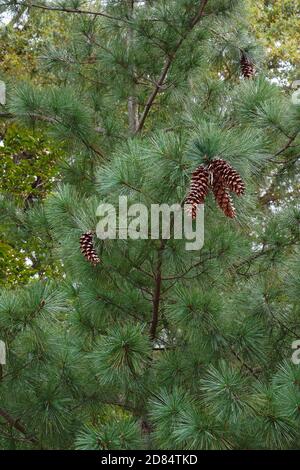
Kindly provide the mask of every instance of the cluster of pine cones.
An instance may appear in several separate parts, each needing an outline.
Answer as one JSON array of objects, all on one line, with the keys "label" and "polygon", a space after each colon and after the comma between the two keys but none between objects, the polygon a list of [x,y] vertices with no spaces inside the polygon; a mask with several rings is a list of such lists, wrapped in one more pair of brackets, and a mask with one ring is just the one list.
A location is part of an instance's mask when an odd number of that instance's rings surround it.
[{"label": "cluster of pine cones", "polygon": [[191,205],[191,213],[193,220],[196,216],[198,204],[203,204],[206,197],[210,189],[213,193],[216,201],[218,205],[227,217],[234,218],[236,213],[230,196],[228,190],[233,192],[238,196],[244,194],[245,190],[245,185],[239,173],[226,161],[216,157],[208,166],[202,165],[198,166],[192,174],[190,188],[189,192],[185,200],[185,204]]},{"label": "cluster of pine cones", "polygon": [[80,238],[80,248],[82,253],[87,260],[88,261],[94,266],[95,266],[100,263],[100,259],[97,254],[94,247],[93,238],[93,232],[89,231],[83,233]]}]

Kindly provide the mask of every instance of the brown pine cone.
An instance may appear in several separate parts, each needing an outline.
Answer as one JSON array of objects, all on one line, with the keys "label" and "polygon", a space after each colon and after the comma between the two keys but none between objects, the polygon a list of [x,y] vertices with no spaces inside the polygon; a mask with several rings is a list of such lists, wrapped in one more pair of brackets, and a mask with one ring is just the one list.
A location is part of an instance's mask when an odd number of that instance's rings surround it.
[{"label": "brown pine cone", "polygon": [[219,206],[227,217],[233,218],[236,216],[235,209],[234,207],[230,196],[226,190],[221,179],[215,178],[212,184],[212,190],[216,201]]},{"label": "brown pine cone", "polygon": [[244,78],[250,78],[254,76],[255,74],[255,69],[254,65],[251,60],[247,57],[245,53],[242,53],[240,61],[240,65],[242,74]]},{"label": "brown pine cone", "polygon": [[209,167],[209,171],[213,173],[213,178],[216,177],[223,180],[223,185],[227,187],[230,191],[234,192],[239,196],[245,193],[245,184],[242,179],[238,172],[226,161],[220,158],[213,160]]},{"label": "brown pine cone", "polygon": [[209,179],[208,181],[209,174],[205,166],[201,165],[192,173],[191,182],[189,192],[185,200],[184,204],[188,204],[193,206],[192,209],[192,218],[196,218],[197,204],[203,204],[209,189]]},{"label": "brown pine cone", "polygon": [[97,254],[94,248],[93,239],[93,233],[90,231],[86,231],[88,232],[83,233],[80,238],[80,248],[82,253],[89,262],[94,266],[100,263],[100,259]]}]

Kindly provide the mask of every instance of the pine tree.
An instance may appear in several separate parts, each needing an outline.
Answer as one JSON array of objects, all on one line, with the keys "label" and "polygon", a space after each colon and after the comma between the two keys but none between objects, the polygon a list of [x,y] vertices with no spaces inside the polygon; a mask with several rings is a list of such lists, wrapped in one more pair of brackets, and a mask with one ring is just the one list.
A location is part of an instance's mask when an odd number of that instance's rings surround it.
[{"label": "pine tree", "polygon": [[[39,237],[52,237],[51,255],[62,265],[62,279],[40,278],[21,288],[0,291],[0,337],[7,345],[7,364],[0,366],[0,448],[84,449],[299,449],[300,367],[291,363],[292,342],[299,337],[299,207],[289,188],[296,188],[300,124],[300,110],[283,90],[263,77],[263,61],[251,81],[241,79],[240,56],[242,50],[259,66],[260,52],[247,33],[247,12],[242,1],[230,0],[111,1],[58,3],[53,14],[69,15],[69,35],[59,48],[49,44],[42,57],[42,66],[57,77],[57,85],[39,87],[32,83],[19,83],[9,90],[8,112],[25,125],[42,126],[69,150],[61,169],[61,183],[38,209],[29,207],[27,216],[16,219],[6,200],[0,213],[19,231],[25,225]],[[231,171],[216,173],[217,183],[207,195],[205,178],[199,181],[205,201],[205,238],[202,250],[188,252],[182,239],[100,240],[92,236],[97,224],[96,209],[101,202],[117,205],[120,195],[127,196],[129,203],[157,204],[182,202],[187,197],[193,171],[220,164]],[[286,186],[275,206],[268,200],[270,176]],[[237,217],[230,219],[233,209],[225,193],[231,190]],[[3,2],[15,10],[27,2]],[[53,2],[43,2],[43,8],[53,9]],[[215,204],[214,195],[227,216]]]}]

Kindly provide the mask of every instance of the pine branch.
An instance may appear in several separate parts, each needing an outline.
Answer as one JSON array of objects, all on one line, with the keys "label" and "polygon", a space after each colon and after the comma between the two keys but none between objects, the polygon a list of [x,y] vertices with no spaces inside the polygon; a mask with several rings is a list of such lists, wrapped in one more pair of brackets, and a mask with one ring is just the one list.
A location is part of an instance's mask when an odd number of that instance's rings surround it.
[{"label": "pine branch", "polygon": [[[247,258],[238,263],[233,264],[229,269],[239,275],[246,274],[239,271],[243,266],[248,265],[247,268],[247,272],[251,266],[251,263],[257,259],[264,256],[268,255],[276,250],[272,247],[266,248],[265,244],[260,251],[254,253]],[[286,248],[290,246],[297,245],[297,241],[294,239],[289,242],[282,245],[282,248]]]},{"label": "pine branch", "polygon": [[0,114],[0,118],[11,119],[15,117],[12,113],[6,112],[1,112]]},{"label": "pine branch", "polygon": [[13,417],[7,412],[4,409],[0,408],[0,416],[9,424],[24,435],[31,443],[35,444],[38,442],[36,438],[28,435],[28,433],[25,427],[20,423],[19,419],[16,419]]},{"label": "pine branch", "polygon": [[[39,121],[46,122],[52,124],[59,124],[63,125],[63,122],[56,118],[54,118],[50,116],[42,115],[38,113],[30,113],[30,118],[34,120]],[[105,156],[102,150],[88,143],[82,139],[82,143],[83,142],[85,146],[89,148],[102,157],[105,158]],[[0,118],[15,119],[17,116],[11,113],[7,112],[2,112],[4,113],[0,113]],[[105,129],[98,127],[94,127],[94,131],[101,134],[105,133]]]},{"label": "pine branch", "polygon": [[[267,160],[271,161],[275,158],[283,153],[289,148],[296,138],[298,134],[298,131],[291,136],[289,138],[285,145],[279,150],[269,159]],[[276,163],[276,160],[275,161]]]},{"label": "pine branch", "polygon": [[97,296],[98,299],[103,301],[103,302],[111,305],[116,308],[120,310],[127,315],[131,316],[137,320],[140,321],[142,320],[139,318],[134,314],[130,311],[124,308],[113,301],[113,300],[106,296],[98,293]]},{"label": "pine branch", "polygon": [[164,83],[165,79],[178,51],[184,41],[188,35],[193,29],[200,20],[204,13],[204,10],[208,0],[202,0],[199,10],[195,17],[191,20],[190,26],[187,30],[182,36],[175,46],[173,53],[171,54],[165,59],[163,68],[159,77],[152,92],[149,96],[142,114],[137,127],[135,134],[138,134],[142,129],[153,104],[158,93]]},{"label": "pine branch", "polygon": [[[128,120],[130,135],[134,135],[138,126],[139,117],[138,106],[138,102],[135,91],[131,96],[128,97]],[[133,31],[130,26],[127,31],[126,39],[128,52],[132,44],[134,38]],[[130,10],[129,16],[132,21],[133,16],[134,6],[134,0],[129,0],[128,5],[129,3],[129,12]],[[133,68],[132,72],[134,80],[135,68]],[[133,86],[133,92],[135,89],[135,83]]]},{"label": "pine branch", "polygon": [[256,373],[254,369],[245,362],[234,349],[234,348],[228,341],[227,343],[231,352],[234,356],[242,365],[242,367],[244,367],[257,379],[259,379],[259,377]]},{"label": "pine branch", "polygon": [[123,255],[130,263],[134,268],[142,273],[147,276],[151,278],[153,278],[153,275],[147,271],[146,271],[139,265],[133,262],[129,256],[124,253],[123,254]]},{"label": "pine branch", "polygon": [[153,341],[155,339],[156,333],[159,317],[159,308],[161,296],[160,297],[161,292],[162,276],[161,270],[162,266],[162,257],[165,244],[165,240],[161,240],[160,247],[158,251],[158,258],[156,270],[155,281],[155,285],[153,297],[153,307],[152,320],[150,330],[150,337]]},{"label": "pine branch", "polygon": [[190,266],[180,273],[165,277],[162,278],[163,281],[167,280],[172,281],[170,280],[174,280],[176,281],[183,278],[188,279],[193,279],[191,278],[186,278],[186,274],[187,274],[191,271],[209,261],[216,259],[218,259],[225,254],[225,249],[220,249],[222,250],[218,251],[213,257],[210,253],[207,257],[203,258]]},{"label": "pine branch", "polygon": [[143,127],[149,112],[158,93],[160,89],[163,84],[168,72],[172,62],[174,56],[172,57],[168,57],[165,61],[161,74],[156,84],[154,89],[150,95],[146,103],[144,110],[140,119],[136,130],[136,134],[141,131]]},{"label": "pine branch", "polygon": [[87,10],[78,9],[67,7],[51,6],[38,4],[34,3],[18,2],[14,2],[14,4],[28,8],[32,8],[31,7],[48,11],[52,11],[68,13],[74,14],[91,15],[95,17],[98,16],[104,17],[113,20],[117,21],[128,22],[125,18],[117,17],[115,17],[106,13]]},{"label": "pine branch", "polygon": [[[30,113],[29,115],[32,120],[40,121],[45,122],[51,124],[59,124],[63,126],[64,126],[64,123],[60,120],[56,118],[49,116],[44,115],[37,113]],[[106,157],[104,153],[101,148],[94,146],[96,145],[91,144],[81,137],[80,139],[83,144],[89,149],[104,159],[106,159]],[[17,116],[14,115],[14,114],[6,112],[7,113],[0,113],[0,117],[12,119]],[[95,132],[100,133],[100,131],[99,127],[98,127],[94,129]]]},{"label": "pine branch", "polygon": [[268,311],[276,323],[284,330],[289,333],[294,337],[297,339],[299,338],[299,334],[297,334],[297,332],[288,327],[285,323],[278,318],[276,316],[271,308],[269,304],[268,296],[265,293],[264,296],[265,304],[266,306]]},{"label": "pine branch", "polygon": [[[34,358],[32,358],[32,359],[20,367],[16,369],[14,369],[9,372],[8,372],[5,374],[2,373],[2,376],[0,376],[0,380],[3,380],[10,376],[14,376],[25,369],[26,368],[31,365],[34,360]],[[0,366],[0,371],[1,369],[1,364]]]},{"label": "pine branch", "polygon": [[202,0],[202,2],[200,4],[199,9],[195,17],[192,19],[191,24],[191,28],[193,28],[200,20],[204,14],[204,10],[206,5],[208,1],[209,0]]}]

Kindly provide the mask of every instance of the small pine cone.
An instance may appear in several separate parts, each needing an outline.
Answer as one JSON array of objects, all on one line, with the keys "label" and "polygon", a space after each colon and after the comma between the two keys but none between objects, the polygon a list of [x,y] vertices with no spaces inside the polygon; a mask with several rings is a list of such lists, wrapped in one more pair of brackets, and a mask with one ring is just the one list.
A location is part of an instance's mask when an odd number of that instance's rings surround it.
[{"label": "small pine cone", "polygon": [[83,233],[80,238],[80,248],[82,253],[87,260],[94,266],[100,263],[100,260],[94,248],[93,239],[93,233],[90,231],[86,231],[88,232]]},{"label": "small pine cone", "polygon": [[242,74],[244,78],[249,78],[253,77],[255,73],[255,69],[254,65],[251,60],[247,57],[245,53],[242,53],[240,61],[240,65]]},{"label": "small pine cone", "polygon": [[212,190],[214,194],[216,202],[217,202],[219,206],[227,217],[233,218],[236,216],[235,209],[234,207],[230,196],[226,190],[221,179],[216,178],[213,182]]},{"label": "small pine cone", "polygon": [[209,174],[206,168],[201,164],[192,174],[191,178],[191,182],[189,192],[185,200],[185,204],[192,205],[192,212],[191,214],[193,219],[196,217],[197,205],[204,203],[205,196],[207,195],[209,188],[209,182],[208,180]]},{"label": "small pine cone", "polygon": [[216,159],[212,161],[209,167],[209,171],[213,173],[213,176],[217,177],[218,179],[222,179],[224,185],[231,191],[235,193],[239,196],[245,193],[245,184],[238,172],[233,168],[231,166],[228,162],[222,159]]}]

